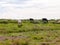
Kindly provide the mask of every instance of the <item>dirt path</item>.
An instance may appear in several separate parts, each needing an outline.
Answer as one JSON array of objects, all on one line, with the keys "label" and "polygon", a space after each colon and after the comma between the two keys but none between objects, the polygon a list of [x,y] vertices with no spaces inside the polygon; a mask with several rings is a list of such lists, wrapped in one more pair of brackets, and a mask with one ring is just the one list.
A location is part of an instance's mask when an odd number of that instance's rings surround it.
[{"label": "dirt path", "polygon": [[29,38],[26,36],[0,36],[0,41],[3,41],[7,39],[12,39],[10,40],[14,39],[18,39],[23,38],[21,39],[25,38]]},{"label": "dirt path", "polygon": [[[9,39],[10,40],[19,39],[23,38],[22,39],[26,38],[24,39],[30,38],[26,36],[0,36],[0,41],[3,41]],[[36,42],[42,45],[46,44],[45,45],[53,44],[60,45],[60,37],[59,37],[55,39],[51,42]]]}]

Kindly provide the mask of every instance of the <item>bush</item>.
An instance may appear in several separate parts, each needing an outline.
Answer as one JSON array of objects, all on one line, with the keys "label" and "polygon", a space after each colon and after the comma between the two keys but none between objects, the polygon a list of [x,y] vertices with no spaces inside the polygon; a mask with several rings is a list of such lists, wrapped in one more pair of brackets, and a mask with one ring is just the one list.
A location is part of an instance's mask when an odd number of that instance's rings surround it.
[{"label": "bush", "polygon": [[0,23],[7,24],[9,22],[6,20],[1,20]]},{"label": "bush", "polygon": [[26,40],[22,39],[17,39],[13,41],[13,45],[28,45],[28,42]]},{"label": "bush", "polygon": [[43,43],[40,45],[50,45],[47,43]]}]

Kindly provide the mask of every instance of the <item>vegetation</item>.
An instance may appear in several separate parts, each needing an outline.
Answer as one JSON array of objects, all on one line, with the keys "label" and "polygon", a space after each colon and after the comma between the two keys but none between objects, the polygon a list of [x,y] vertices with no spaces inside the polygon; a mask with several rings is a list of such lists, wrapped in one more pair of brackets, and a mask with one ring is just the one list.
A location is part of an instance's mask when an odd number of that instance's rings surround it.
[{"label": "vegetation", "polygon": [[[48,22],[46,23],[42,23],[45,21],[39,20],[30,19],[28,20],[22,20],[21,26],[19,28],[18,25],[18,21],[16,20],[11,20],[5,19],[7,20],[3,19],[0,19],[0,45],[59,45],[60,43],[60,23],[56,23],[55,24],[56,20],[48,20]],[[32,21],[32,22],[31,23],[31,21]],[[54,23],[53,24],[53,22],[54,22]]]}]

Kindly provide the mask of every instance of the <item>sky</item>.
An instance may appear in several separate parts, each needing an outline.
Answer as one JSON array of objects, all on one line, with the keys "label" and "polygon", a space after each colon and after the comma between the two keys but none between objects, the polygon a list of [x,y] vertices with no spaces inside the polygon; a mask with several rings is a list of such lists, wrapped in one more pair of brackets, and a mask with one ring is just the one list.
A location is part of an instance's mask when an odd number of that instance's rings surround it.
[{"label": "sky", "polygon": [[44,18],[51,19],[60,19],[60,0],[0,0],[0,19],[3,19],[1,18],[6,19],[27,19],[31,18],[38,19]]}]

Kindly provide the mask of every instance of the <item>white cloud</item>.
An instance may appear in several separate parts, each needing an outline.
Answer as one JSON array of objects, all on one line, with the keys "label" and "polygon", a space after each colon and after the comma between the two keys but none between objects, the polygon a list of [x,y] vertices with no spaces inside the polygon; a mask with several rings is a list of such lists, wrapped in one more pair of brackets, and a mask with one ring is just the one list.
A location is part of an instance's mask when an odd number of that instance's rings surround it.
[{"label": "white cloud", "polygon": [[[23,4],[15,4],[15,3],[12,4],[12,3],[9,3],[10,0],[6,0],[5,2],[0,2],[0,3],[3,7],[6,7],[9,6],[10,7],[11,6],[11,7],[21,7],[21,8],[25,8],[25,7],[39,7],[40,8],[40,7],[43,8],[43,7],[47,6],[47,3],[46,2],[45,3],[43,2],[44,0],[42,1],[41,0],[39,1],[39,0],[35,0],[35,1],[34,0],[31,0],[31,1],[29,0],[28,1],[25,1],[26,2],[22,1]],[[19,2],[17,1],[17,2]],[[14,1],[14,0],[13,0]],[[15,0],[16,1],[16,0]],[[20,2],[20,1],[19,1]],[[24,3],[23,2],[24,2]]]},{"label": "white cloud", "polygon": [[[0,7],[5,7],[3,8],[4,10],[3,13],[0,12],[0,14],[3,16],[0,16],[1,19],[3,17],[3,18],[30,18],[30,17],[33,17],[33,18],[43,18],[43,17],[49,18],[50,19],[50,18],[60,18],[60,1],[59,0],[26,0],[26,1],[22,1],[23,3],[18,2],[19,0],[5,0],[5,1],[4,0],[0,2],[0,4],[1,6]],[[21,1],[21,0],[20,1]],[[17,1],[17,2],[16,1]],[[12,2],[12,3],[11,3]],[[18,3],[17,2],[18,2]],[[2,8],[1,9],[2,9]]]}]

